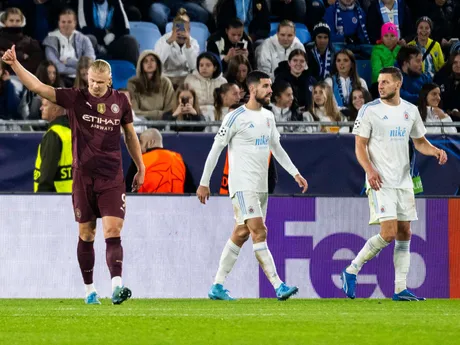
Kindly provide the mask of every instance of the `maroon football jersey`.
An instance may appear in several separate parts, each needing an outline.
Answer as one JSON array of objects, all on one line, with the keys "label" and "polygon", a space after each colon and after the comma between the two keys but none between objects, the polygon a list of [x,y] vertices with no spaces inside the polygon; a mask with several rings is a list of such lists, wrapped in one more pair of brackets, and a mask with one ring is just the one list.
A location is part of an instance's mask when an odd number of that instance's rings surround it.
[{"label": "maroon football jersey", "polygon": [[122,159],[120,143],[121,133],[121,125],[133,123],[132,111],[126,96],[110,88],[104,96],[99,98],[92,96],[87,89],[65,88],[56,88],[56,103],[66,109],[68,114],[72,134],[73,168],[79,170],[81,174],[110,179],[123,177],[122,166]]}]

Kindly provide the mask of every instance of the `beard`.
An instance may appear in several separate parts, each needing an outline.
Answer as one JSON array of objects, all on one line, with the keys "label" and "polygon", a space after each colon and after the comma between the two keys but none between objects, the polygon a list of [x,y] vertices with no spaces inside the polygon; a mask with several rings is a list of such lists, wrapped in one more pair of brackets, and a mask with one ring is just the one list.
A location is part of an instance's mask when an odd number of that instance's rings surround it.
[{"label": "beard", "polygon": [[389,100],[393,99],[396,95],[396,92],[394,91],[390,93],[385,96],[381,96],[381,99],[385,100]]},{"label": "beard", "polygon": [[263,97],[258,97],[256,96],[255,100],[260,104],[263,106],[268,106],[270,103],[270,99],[268,99],[268,102],[265,97],[261,98]]},{"label": "beard", "polygon": [[422,72],[414,71],[410,69],[409,68],[407,74],[411,77],[418,77],[422,75]]}]

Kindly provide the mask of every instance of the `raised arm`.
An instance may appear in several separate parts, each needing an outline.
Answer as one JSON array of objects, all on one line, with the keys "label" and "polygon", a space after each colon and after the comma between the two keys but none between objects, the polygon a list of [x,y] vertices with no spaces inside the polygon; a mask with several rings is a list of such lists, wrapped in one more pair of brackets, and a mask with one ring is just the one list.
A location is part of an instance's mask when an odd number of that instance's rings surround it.
[{"label": "raised arm", "polygon": [[14,45],[4,53],[2,59],[6,64],[10,65],[13,70],[16,74],[19,79],[27,89],[56,104],[56,93],[54,88],[43,83],[31,73],[26,70],[19,62],[16,57],[15,46]]}]

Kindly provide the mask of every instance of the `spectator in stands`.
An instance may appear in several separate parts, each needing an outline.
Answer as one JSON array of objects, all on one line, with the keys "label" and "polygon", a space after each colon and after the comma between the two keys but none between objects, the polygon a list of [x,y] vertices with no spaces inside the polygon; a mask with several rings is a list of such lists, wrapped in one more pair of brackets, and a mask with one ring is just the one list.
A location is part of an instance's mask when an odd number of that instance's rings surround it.
[{"label": "spectator in stands", "polygon": [[382,68],[387,67],[394,66],[399,51],[401,47],[398,44],[398,31],[396,25],[390,22],[383,24],[381,31],[381,40],[377,41],[377,44],[373,47],[371,56],[372,76],[372,83],[371,90],[374,97],[379,98],[377,82],[379,74]]},{"label": "spectator in stands", "polygon": [[201,107],[201,113],[203,114],[209,111],[214,112],[214,90],[223,84],[227,83],[227,81],[222,75],[220,60],[213,53],[207,52],[203,52],[197,57],[196,68],[193,73],[188,75],[185,80],[184,83],[188,85],[191,89],[195,90],[197,99]]},{"label": "spectator in stands", "polygon": [[422,69],[424,73],[429,73],[433,77],[435,73],[441,69],[445,62],[443,53],[440,44],[430,38],[432,30],[433,24],[430,18],[426,17],[422,17],[417,21],[416,25],[417,31],[417,35],[414,40],[408,43],[410,45],[416,45],[421,51],[423,55],[422,59],[423,63],[422,65]]},{"label": "spectator in stands", "polygon": [[[195,193],[197,187],[194,182],[191,174],[181,155],[176,152],[168,150],[163,147],[163,141],[161,133],[156,129],[149,129],[140,134],[140,144],[142,152],[142,159],[144,163],[146,172],[144,182],[137,192],[140,193],[173,193],[177,194],[190,193]],[[132,183],[137,170],[133,161],[127,171],[126,180],[126,192],[132,192]]]},{"label": "spectator in stands", "polygon": [[82,56],[79,60],[76,68],[77,72],[74,84],[73,86],[76,88],[83,89],[87,87],[88,87],[88,70],[90,66],[93,61],[92,59],[86,56]]},{"label": "spectator in stands", "polygon": [[301,108],[302,111],[309,108],[310,104],[313,87],[316,83],[316,80],[310,75],[307,64],[307,57],[305,52],[299,49],[295,49],[289,54],[288,61],[281,62],[279,68],[275,71],[276,81],[284,80],[290,83],[293,90],[294,97],[296,101],[296,105]]},{"label": "spectator in stands", "polygon": [[128,100],[129,105],[131,106],[133,119],[134,124],[134,128],[136,132],[137,133],[141,133],[148,129],[147,126],[141,125],[137,125],[135,124],[136,122],[145,121],[145,117],[141,116],[137,116],[135,111],[133,109],[133,105],[131,96],[129,90],[126,88],[119,88],[118,91],[126,96]]},{"label": "spectator in stands", "polygon": [[[421,117],[424,122],[441,122],[445,123],[452,122],[452,118],[448,114],[444,112],[440,106],[441,100],[441,91],[438,85],[434,83],[429,83],[422,86],[420,93],[418,103],[418,107]],[[456,127],[427,127],[427,133],[434,134],[442,134],[440,133],[452,134],[457,133]]]},{"label": "spectator in stands", "polygon": [[164,113],[173,110],[174,92],[173,86],[168,77],[162,75],[162,63],[158,55],[151,50],[144,50],[141,54],[137,64],[136,72],[136,76],[132,77],[128,82],[128,89],[131,96],[133,110],[136,114],[152,120],[161,120]]},{"label": "spectator in stands", "polygon": [[[218,87],[214,91],[214,107],[213,111],[204,114],[206,121],[222,121],[225,115],[230,111],[229,107],[239,102],[240,100],[240,88],[236,84],[232,83],[225,83]],[[220,128],[217,126],[208,126],[206,129],[207,132],[217,132]]]},{"label": "spectator in stands", "polygon": [[369,37],[371,44],[374,44],[381,39],[381,29],[384,24],[390,23],[394,24],[397,30],[396,36],[401,46],[406,44],[406,39],[412,38],[415,32],[411,14],[409,9],[406,4],[405,0],[378,0],[371,2],[367,15],[367,26]]},{"label": "spectator in stands", "polygon": [[[18,107],[18,111],[23,119],[33,120],[37,120],[42,118],[41,114],[41,110],[42,102],[41,97],[36,94],[28,89],[25,89]],[[38,79],[43,83],[50,86],[55,87],[62,87],[64,86],[57,71],[57,67],[52,62],[48,60],[44,60],[39,65],[35,74]]]},{"label": "spectator in stands", "polygon": [[216,19],[217,29],[224,31],[228,26],[228,22],[232,20],[236,17],[243,21],[246,31],[254,42],[260,39],[268,38],[270,34],[270,12],[266,0],[239,1],[231,0],[218,0],[214,8],[214,15]]},{"label": "spectator in stands", "polygon": [[298,49],[305,51],[304,46],[296,36],[295,24],[291,21],[285,20],[278,25],[277,33],[263,42],[256,50],[257,65],[258,69],[270,75],[273,80],[274,78],[274,73],[280,62],[288,60],[289,55],[293,50]]},{"label": "spectator in stands", "polygon": [[318,80],[323,80],[328,77],[329,77],[332,71],[332,62],[334,59],[335,51],[330,40],[330,35],[331,31],[327,23],[319,23],[314,26],[312,38],[315,45],[307,44],[306,43],[305,48],[307,52],[308,69],[311,76]]},{"label": "spectator in stands", "polygon": [[366,26],[366,15],[359,3],[354,0],[337,0],[334,4],[328,7],[325,14],[324,19],[331,29],[331,38],[332,42],[352,44],[370,44],[370,42]]},{"label": "spectator in stands", "polygon": [[270,4],[270,10],[272,15],[278,17],[282,20],[290,20],[294,22],[302,23],[305,21],[306,11],[306,2],[310,0],[267,0],[267,3]]},{"label": "spectator in stands", "polygon": [[353,53],[347,49],[343,49],[336,54],[333,69],[332,75],[324,81],[332,88],[334,97],[339,108],[346,108],[348,105],[350,95],[352,90],[356,88],[362,87],[368,90],[368,87],[365,80],[359,77],[356,65],[356,60]]},{"label": "spectator in stands", "polygon": [[417,104],[419,94],[423,85],[432,81],[431,75],[422,72],[422,54],[420,50],[417,46],[406,46],[401,48],[397,57],[397,64],[401,69],[403,76],[403,81],[401,89],[401,97],[405,100],[415,105]]},{"label": "spectator in stands", "polygon": [[448,112],[455,121],[460,121],[460,55],[460,51],[455,51],[450,57],[449,61],[441,71],[436,74],[434,80],[440,87],[442,100],[444,109]]},{"label": "spectator in stands", "polygon": [[71,87],[74,83],[77,73],[77,65],[80,58],[85,56],[95,60],[95,54],[93,46],[89,38],[76,30],[76,14],[70,9],[66,9],[59,15],[58,29],[49,33],[43,42],[45,49],[46,58],[55,64],[61,77],[66,87]]},{"label": "spectator in stands", "polygon": [[72,9],[76,14],[78,10],[78,0],[33,0],[37,4],[44,4],[46,11],[46,19],[48,31],[53,31],[58,27],[58,23],[59,17],[62,12],[67,9]]},{"label": "spectator in stands", "polygon": [[348,107],[341,112],[347,117],[348,121],[355,121],[357,117],[359,111],[363,105],[372,101],[372,97],[368,90],[362,87],[358,87],[360,88],[353,89],[349,100]]},{"label": "spectator in stands", "polygon": [[11,7],[6,9],[6,11],[0,14],[0,55],[2,55],[13,45],[15,45],[16,52],[18,60],[26,69],[32,73],[36,71],[38,66],[43,58],[43,52],[38,41],[35,40],[30,37],[23,34],[23,29],[26,24],[26,18],[18,8]]},{"label": "spectator in stands", "polygon": [[130,35],[129,23],[121,0],[79,0],[79,8],[78,17],[79,25],[83,33],[89,37],[93,45],[97,57],[107,59],[127,60],[136,65],[139,55],[139,45],[135,38]]},{"label": "spectator in stands", "polygon": [[[195,91],[186,84],[181,87],[180,85],[176,91],[173,106],[173,111],[170,111],[163,114],[163,120],[168,121],[179,121],[202,122],[206,121],[205,117],[201,113],[199,102]],[[203,131],[206,126],[171,126],[171,130],[178,131]]]},{"label": "spectator in stands", "polygon": [[[329,122],[335,122],[346,121],[346,119],[337,107],[332,90],[332,89],[327,82],[323,81],[318,83],[314,86],[311,105],[309,111],[303,114],[304,120],[310,122],[316,121]],[[349,133],[349,127],[329,126],[319,126],[313,131],[318,131],[331,133],[335,133],[339,132],[344,133]]]},{"label": "spectator in stands", "polygon": [[72,193],[72,140],[68,117],[66,113],[65,109],[43,98],[41,108],[43,119],[49,122],[49,128],[43,137],[38,149],[34,173],[34,192]]},{"label": "spectator in stands", "polygon": [[443,47],[447,47],[454,42],[449,39],[460,37],[460,2],[457,0],[417,0],[415,4],[417,9],[416,18],[427,16],[433,21],[432,30],[432,37],[435,41],[440,42]]},{"label": "spectator in stands", "polygon": [[251,66],[255,66],[254,48],[251,40],[248,35],[244,31],[244,24],[240,19],[236,18],[235,19],[228,21],[227,28],[223,31],[218,31],[210,36],[207,42],[207,51],[214,53],[221,58],[223,72],[227,71],[229,60],[234,57],[241,55],[245,56],[250,61]]},{"label": "spectator in stands", "polygon": [[2,61],[0,61],[0,119],[7,120],[14,119],[12,120],[21,119],[18,113],[18,107],[20,100],[14,86],[10,80],[10,75],[6,68],[8,66]]},{"label": "spectator in stands", "polygon": [[252,70],[251,65],[246,57],[239,55],[241,56],[236,56],[231,59],[229,63],[227,71],[225,75],[227,82],[237,84],[240,88],[240,96],[241,102],[249,98],[249,90],[246,81],[247,76]]},{"label": "spectator in stands", "polygon": [[[303,121],[302,113],[295,100],[293,89],[290,83],[284,80],[276,80],[272,87],[273,92],[272,97],[272,102],[270,106],[275,118],[275,122]],[[279,132],[304,132],[306,128],[297,126],[283,127],[285,126],[278,126]]]},{"label": "spectator in stands", "polygon": [[184,80],[188,74],[192,72],[195,67],[200,48],[198,42],[190,34],[190,20],[185,9],[181,8],[177,14],[173,21],[173,31],[165,34],[156,42],[154,50],[159,56],[164,68],[163,72],[165,76],[169,77],[175,88],[182,85]]}]

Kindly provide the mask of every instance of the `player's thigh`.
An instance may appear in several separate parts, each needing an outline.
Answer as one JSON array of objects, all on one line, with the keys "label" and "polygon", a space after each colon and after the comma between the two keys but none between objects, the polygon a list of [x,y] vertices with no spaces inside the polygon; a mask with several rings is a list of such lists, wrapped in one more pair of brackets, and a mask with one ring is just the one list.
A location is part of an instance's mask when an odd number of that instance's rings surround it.
[{"label": "player's thigh", "polygon": [[93,181],[91,177],[82,175],[75,169],[73,174],[72,193],[72,200],[74,211],[75,216],[75,220],[79,223],[86,223],[94,221],[98,218],[99,212],[97,205],[97,198],[94,192],[94,186]]},{"label": "player's thigh", "polygon": [[388,242],[392,242],[397,236],[398,228],[398,222],[395,218],[390,220],[385,220],[380,222],[380,234],[383,239]]},{"label": "player's thigh", "polygon": [[414,193],[413,188],[405,188],[403,189],[397,189],[397,219],[400,221],[408,222],[417,220],[418,218],[416,208],[415,197]]},{"label": "player's thigh", "polygon": [[[259,193],[248,191],[237,191],[232,198],[232,203],[234,211],[235,218],[237,225],[242,225],[246,224],[251,231],[251,225],[255,225],[261,222],[263,225],[266,212],[266,202],[265,205],[265,211],[260,199]],[[259,218],[261,219],[259,220],[250,221],[252,219],[256,219]],[[247,224],[249,220],[250,224]]]},{"label": "player's thigh", "polygon": [[376,191],[372,189],[368,189],[367,193],[369,202],[370,215],[370,219],[369,224],[380,224],[385,221],[393,220],[397,220],[397,194],[395,189],[391,188],[381,188],[380,190]]},{"label": "player's thigh", "polygon": [[119,218],[123,220],[125,216],[126,208],[126,196],[125,192],[126,188],[123,180],[114,181],[101,179],[96,180],[97,204],[100,214],[101,218],[108,217],[114,217]]}]

